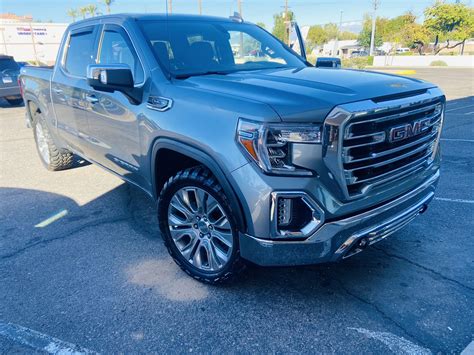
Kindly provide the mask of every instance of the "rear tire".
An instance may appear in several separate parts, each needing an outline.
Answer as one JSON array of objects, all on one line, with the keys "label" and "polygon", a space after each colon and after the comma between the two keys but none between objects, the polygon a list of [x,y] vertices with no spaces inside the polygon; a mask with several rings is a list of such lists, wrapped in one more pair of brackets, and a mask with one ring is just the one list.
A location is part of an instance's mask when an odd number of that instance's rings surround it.
[{"label": "rear tire", "polygon": [[44,166],[51,171],[58,171],[68,169],[73,166],[74,156],[69,150],[57,147],[52,138],[48,127],[42,114],[36,111],[33,118],[33,129],[35,142],[39,156]]},{"label": "rear tire", "polygon": [[158,218],[161,233],[164,243],[177,265],[189,275],[201,282],[216,284],[227,282],[232,279],[244,270],[245,264],[240,256],[239,243],[239,236],[235,219],[232,214],[229,202],[221,187],[213,175],[205,167],[199,166],[181,171],[168,180],[161,191],[158,203]]},{"label": "rear tire", "polygon": [[9,104],[13,106],[17,106],[23,103],[23,99],[22,98],[10,99],[6,98],[6,100]]}]

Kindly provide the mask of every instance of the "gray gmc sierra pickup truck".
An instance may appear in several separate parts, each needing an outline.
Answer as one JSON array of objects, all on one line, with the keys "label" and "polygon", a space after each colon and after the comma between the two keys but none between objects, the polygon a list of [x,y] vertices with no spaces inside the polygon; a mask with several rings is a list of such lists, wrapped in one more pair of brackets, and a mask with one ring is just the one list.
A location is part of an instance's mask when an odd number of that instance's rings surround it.
[{"label": "gray gmc sierra pickup truck", "polygon": [[439,176],[439,138],[444,117],[445,97],[437,86],[420,80],[365,71],[316,68],[306,61],[304,53],[298,54],[260,27],[237,18],[226,19],[202,16],[129,14],[97,17],[74,23],[67,28],[54,69],[25,67],[20,75],[28,122],[32,126],[40,158],[49,170],[59,170],[72,167],[74,153],[102,167],[144,190],[157,204],[159,225],[166,247],[179,266],[198,280],[215,283],[227,280],[244,268],[245,260],[261,265],[300,265],[342,260],[397,231],[423,212],[433,197]]}]

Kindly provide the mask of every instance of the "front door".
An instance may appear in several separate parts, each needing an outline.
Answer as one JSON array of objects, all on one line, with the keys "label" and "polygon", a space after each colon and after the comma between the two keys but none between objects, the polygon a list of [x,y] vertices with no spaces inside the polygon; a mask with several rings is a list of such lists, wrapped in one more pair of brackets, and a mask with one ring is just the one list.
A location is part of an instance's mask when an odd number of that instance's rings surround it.
[{"label": "front door", "polygon": [[[131,103],[123,93],[117,91],[113,92],[98,91],[89,86],[86,96],[86,113],[88,125],[87,140],[89,145],[87,154],[91,159],[141,185],[141,176],[138,174],[141,156],[138,118],[145,104],[136,105]],[[105,25],[101,35],[97,59],[97,64],[127,64],[131,69],[133,74],[135,86],[143,85],[145,75],[143,67],[129,37],[122,27],[115,25]]]}]

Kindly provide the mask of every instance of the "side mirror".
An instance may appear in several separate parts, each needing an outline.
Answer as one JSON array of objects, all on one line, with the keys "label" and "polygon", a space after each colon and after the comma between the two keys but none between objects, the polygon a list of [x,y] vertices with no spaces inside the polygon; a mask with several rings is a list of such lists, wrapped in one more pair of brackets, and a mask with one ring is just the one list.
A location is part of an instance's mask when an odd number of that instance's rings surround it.
[{"label": "side mirror", "polygon": [[90,86],[96,90],[101,91],[110,92],[119,91],[126,95],[130,100],[131,102],[136,104],[140,102],[142,94],[140,89],[134,87],[133,75],[129,66],[125,64],[113,64],[109,65],[103,64],[98,64],[96,65],[88,65],[87,70],[87,81]]},{"label": "side mirror", "polygon": [[111,65],[89,65],[87,69],[87,79],[90,86],[97,90],[112,91],[121,91],[129,89],[133,89],[134,84],[133,81],[133,76],[131,70],[128,65],[122,64],[115,64]]},{"label": "side mirror", "polygon": [[341,66],[341,59],[336,57],[319,57],[321,58],[317,58],[315,67],[316,66],[318,68],[340,68]]}]

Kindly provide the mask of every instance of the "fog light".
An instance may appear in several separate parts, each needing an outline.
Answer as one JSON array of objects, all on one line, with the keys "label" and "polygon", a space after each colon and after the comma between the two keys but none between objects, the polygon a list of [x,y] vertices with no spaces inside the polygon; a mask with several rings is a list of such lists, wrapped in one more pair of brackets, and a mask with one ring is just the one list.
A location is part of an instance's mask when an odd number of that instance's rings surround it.
[{"label": "fog light", "polygon": [[324,211],[308,196],[304,193],[284,192],[274,192],[272,195],[272,210],[271,214],[272,224],[272,233],[274,237],[285,238],[304,238],[310,236],[324,221]]},{"label": "fog light", "polygon": [[278,201],[278,226],[279,228],[287,226],[290,224],[291,219],[292,199],[288,198],[279,198]]}]

